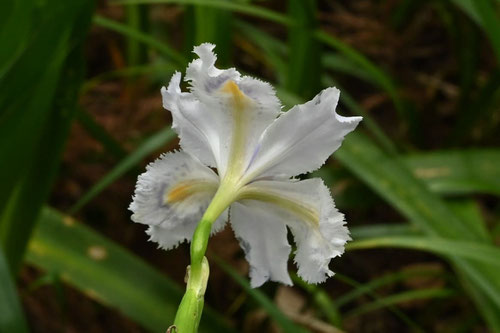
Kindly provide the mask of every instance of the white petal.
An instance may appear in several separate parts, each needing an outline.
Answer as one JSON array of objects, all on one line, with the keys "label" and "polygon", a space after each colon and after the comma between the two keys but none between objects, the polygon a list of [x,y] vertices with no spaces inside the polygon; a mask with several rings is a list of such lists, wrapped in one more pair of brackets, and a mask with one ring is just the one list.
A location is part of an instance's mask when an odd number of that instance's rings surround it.
[{"label": "white petal", "polygon": [[337,114],[335,110],[339,97],[339,90],[335,88],[328,88],[319,93],[315,98],[304,104],[296,106],[287,112],[283,114],[266,129],[261,142],[259,150],[247,172],[246,178],[250,179],[258,177],[290,177],[300,174],[313,171],[321,166],[334,151],[339,148],[345,135],[352,131],[362,119],[361,117],[344,117]]},{"label": "white petal", "polygon": [[189,65],[186,71],[186,80],[191,82],[192,92],[198,95],[204,96],[205,95],[209,95],[220,88],[226,81],[231,80],[238,81],[240,78],[240,73],[233,68],[225,70],[221,70],[215,67],[215,63],[217,58],[213,51],[216,45],[208,43],[204,43],[194,48],[194,53],[198,55],[199,59],[193,60]]},{"label": "white petal", "polygon": [[234,203],[231,207],[231,224],[237,238],[245,253],[246,258],[250,265],[251,287],[258,287],[268,280],[279,282],[289,285],[293,285],[288,273],[287,264],[291,248],[287,240],[287,229],[280,216],[274,214],[274,210],[262,205],[261,203],[253,200],[242,200],[244,201]]},{"label": "white petal", "polygon": [[262,201],[262,205],[274,210],[282,216],[281,220],[291,228],[297,247],[295,255],[295,261],[298,266],[298,275],[311,284],[322,282],[334,273],[328,268],[329,260],[344,253],[345,243],[350,239],[347,227],[345,226],[344,216],[336,209],[328,189],[319,177],[307,180],[294,182],[290,181],[257,181],[247,186],[243,193],[246,202],[250,197]]},{"label": "white petal", "polygon": [[195,52],[200,58],[193,61],[188,67],[186,78],[190,83],[192,92],[182,93],[179,87],[180,75],[175,74],[168,89],[162,88],[164,107],[172,112],[174,120],[173,124],[180,137],[182,148],[196,156],[207,165],[217,167],[220,176],[224,176],[229,163],[238,164],[240,169],[245,170],[253,156],[261,134],[278,115],[281,107],[272,87],[266,83],[247,77],[242,77],[235,69],[219,70],[214,66],[216,57],[212,51],[215,45],[205,43],[195,48]]},{"label": "white petal", "polygon": [[[164,228],[160,226],[150,226],[145,232],[150,236],[150,240],[158,243],[160,248],[167,250],[171,249],[175,247],[186,240],[190,242],[200,219],[201,218],[195,219],[196,218],[185,220],[186,221],[171,228]],[[228,218],[228,212],[226,209],[214,223],[211,230],[212,235],[220,231],[224,228]]]},{"label": "white petal", "polygon": [[209,126],[214,120],[210,118],[210,114],[202,112],[199,101],[189,93],[181,93],[180,86],[181,74],[177,72],[173,75],[167,89],[164,87],[161,89],[163,101],[163,107],[171,112],[173,121],[172,125],[173,129],[177,132],[180,138],[180,144],[183,149],[195,156],[206,165],[214,167],[217,166],[217,162],[219,141],[219,137],[214,126]]},{"label": "white petal", "polygon": [[195,228],[215,193],[218,185],[218,177],[212,170],[190,155],[182,151],[174,153],[166,153],[147,167],[147,171],[139,176],[133,200],[129,208],[134,213],[131,217],[134,222],[150,225],[148,232],[153,240],[159,242],[161,246],[167,249],[175,246],[185,239],[190,239]]}]

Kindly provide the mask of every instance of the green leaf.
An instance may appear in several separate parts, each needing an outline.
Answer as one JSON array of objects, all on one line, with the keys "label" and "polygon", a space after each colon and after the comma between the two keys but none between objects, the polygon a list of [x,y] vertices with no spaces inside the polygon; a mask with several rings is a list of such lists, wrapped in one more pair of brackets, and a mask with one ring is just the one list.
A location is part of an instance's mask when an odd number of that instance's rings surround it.
[{"label": "green leaf", "polygon": [[378,224],[358,226],[350,227],[350,231],[351,237],[355,240],[361,240],[371,238],[387,236],[409,236],[420,235],[421,233],[416,227],[409,224],[404,224],[400,223],[396,224],[384,224],[378,223]]},{"label": "green leaf", "polygon": [[373,291],[376,289],[387,286],[406,279],[423,276],[434,276],[442,274],[442,272],[436,270],[423,267],[418,267],[387,274],[372,280],[363,284],[351,291],[336,298],[335,303],[339,308],[366,294],[373,295]]},{"label": "green leaf", "polygon": [[88,28],[94,2],[81,0],[70,3],[51,0],[40,4],[35,13],[38,17],[38,25],[24,53],[20,56],[0,82],[0,89],[4,92],[0,97],[0,108],[2,112],[0,131],[5,139],[0,142],[0,149],[3,158],[12,162],[4,165],[0,178],[2,185],[0,192],[1,226],[1,240],[12,271],[16,272],[22,262],[24,252],[39,210],[47,198],[59,164],[60,157],[71,122],[83,73],[83,65],[82,44]]},{"label": "green leaf", "polygon": [[455,290],[445,289],[431,288],[429,289],[413,290],[391,295],[383,298],[380,298],[370,303],[361,306],[353,310],[345,315],[347,319],[347,317],[353,317],[358,316],[362,314],[392,305],[424,299],[445,298],[455,295]]},{"label": "green leaf", "polygon": [[476,22],[484,30],[491,42],[493,49],[497,57],[497,61],[500,62],[500,23],[498,15],[498,1],[482,0],[451,0],[454,4],[460,8]]},{"label": "green leaf", "polygon": [[[126,18],[127,24],[131,29],[139,31],[145,30],[147,26],[148,14],[148,7],[142,6],[133,5],[131,6],[127,6],[126,11]],[[127,63],[131,66],[135,66],[143,62],[146,58],[146,54],[147,48],[141,47],[140,43],[137,39],[131,38],[126,39],[127,46],[126,50],[127,58]]]},{"label": "green leaf", "polygon": [[287,73],[285,87],[290,91],[308,100],[316,95],[320,89],[321,82],[317,79],[321,74],[322,70],[321,65],[321,53],[322,49],[320,43],[314,37],[314,32],[318,24],[316,17],[317,11],[316,0],[288,0],[288,16],[295,24],[288,27],[288,37],[289,53]]},{"label": "green leaf", "polygon": [[269,299],[267,295],[260,290],[255,288],[252,288],[246,278],[244,278],[237,273],[234,269],[225,263],[220,258],[213,257],[214,261],[239,285],[243,288],[245,292],[257,302],[285,332],[295,333],[296,332],[308,332],[301,327],[296,325],[277,308],[273,301]]},{"label": "green leaf", "polygon": [[[379,86],[386,91],[393,100],[398,112],[408,120],[414,120],[415,114],[406,107],[400,96],[392,79],[381,69],[359,52],[343,42],[332,36],[322,31],[316,30],[313,35],[316,38],[321,42],[337,50],[355,63],[368,73]],[[176,4],[190,4],[194,5],[218,8],[242,13],[283,24],[291,27],[297,23],[283,14],[254,5],[220,0],[205,1],[203,0],[121,0],[112,2],[115,4],[129,5],[140,4],[165,4],[169,3]]]},{"label": "green leaf", "polygon": [[[358,290],[363,292],[366,291],[366,294],[376,301],[383,297],[373,291],[364,289],[364,284],[362,284],[345,275],[338,273],[335,274],[335,278],[340,281],[355,288],[355,291]],[[393,313],[402,321],[412,329],[412,331],[419,332],[424,332],[424,330],[419,327],[417,323],[416,323],[409,317],[403,312],[393,305],[391,304],[387,304],[386,307]]]},{"label": "green leaf", "polygon": [[500,24],[498,8],[498,3],[490,0],[476,1],[472,1],[475,9],[479,16],[486,33],[491,43],[493,50],[496,55],[497,59],[497,63],[500,63]]},{"label": "green leaf", "polygon": [[446,235],[452,238],[460,238],[464,236],[473,238],[464,222],[453,214],[437,196],[426,189],[425,185],[415,178],[403,164],[396,161],[373,144],[368,138],[358,131],[349,134],[342,146],[335,154],[340,161],[379,194],[405,215],[421,229],[432,235]]},{"label": "green leaf", "polygon": [[91,78],[85,82],[81,89],[81,95],[83,95],[90,90],[103,82],[103,81],[116,78],[125,78],[142,75],[149,75],[150,78],[159,78],[163,83],[165,78],[169,76],[179,69],[178,66],[169,62],[165,63],[158,61],[155,63],[136,66],[127,67],[105,72]]},{"label": "green leaf", "polygon": [[[460,242],[472,242],[484,239],[482,235],[477,229],[471,229],[469,224],[454,214],[448,206],[438,197],[427,189],[425,185],[413,176],[409,170],[399,161],[384,153],[360,132],[349,134],[342,147],[336,154],[337,158],[382,197],[389,202],[420,229],[430,236],[435,238],[439,237]],[[494,266],[476,261],[465,260],[450,253],[450,258],[460,272],[464,272],[477,288],[495,305],[496,309],[500,309],[500,279]],[[492,249],[488,246],[485,253],[495,253],[498,251],[488,251]]]},{"label": "green leaf", "polygon": [[392,100],[396,109],[404,121],[405,120],[411,126],[416,125],[416,114],[409,108],[405,104],[405,103],[400,96],[393,79],[382,69],[372,62],[362,54],[353,48],[334,37],[323,31],[317,30],[315,36],[318,40],[331,47],[337,50],[353,63],[358,66],[366,72],[376,84],[380,88],[387,92],[387,93]]},{"label": "green leaf", "polygon": [[144,141],[141,145],[122,160],[110,171],[88,190],[69,211],[70,215],[73,215],[108,186],[118,179],[135,166],[141,162],[144,158],[157,150],[177,136],[172,129],[168,128],[153,135]]},{"label": "green leaf", "polygon": [[233,30],[233,16],[232,12],[216,8],[199,5],[194,5],[186,7],[186,12],[184,16],[185,35],[184,39],[184,48],[188,59],[192,58],[194,54],[192,53],[194,45],[199,45],[202,43],[209,42],[217,45],[218,63],[223,66],[227,66],[231,63],[232,53],[232,34],[228,32]]},{"label": "green leaf", "polygon": [[28,332],[28,326],[20,303],[18,297],[15,283],[12,279],[12,275],[5,258],[3,252],[0,247],[0,331],[5,332],[12,332],[21,333]]},{"label": "green leaf", "polygon": [[94,15],[93,21],[95,24],[124,35],[132,39],[136,40],[145,44],[161,52],[166,56],[174,61],[181,68],[185,66],[186,62],[184,58],[181,54],[164,43],[140,31],[119,22],[98,15]]},{"label": "green leaf", "polygon": [[288,46],[282,41],[265,32],[257,27],[243,21],[235,19],[234,24],[244,39],[252,42],[257,51],[255,58],[260,60],[271,69],[272,74],[276,76],[276,80],[283,86],[287,75],[287,71],[288,67],[286,59],[288,58]]},{"label": "green leaf", "polygon": [[126,152],[122,146],[99,124],[84,110],[77,107],[76,118],[83,127],[91,136],[102,144],[106,151],[112,154],[118,158],[123,158],[126,154]]},{"label": "green leaf", "polygon": [[459,8],[466,14],[475,22],[483,28],[483,24],[480,16],[475,7],[473,3],[476,0],[450,0],[453,4]]},{"label": "green leaf", "polygon": [[481,240],[491,244],[492,238],[488,230],[485,222],[482,216],[480,208],[477,202],[471,199],[456,199],[454,200],[448,200],[447,203],[450,208],[467,223],[472,230],[475,230],[476,233],[481,236]]},{"label": "green leaf", "polygon": [[467,150],[436,151],[425,153],[413,154],[403,157],[403,161],[412,171],[415,176],[425,182],[433,192],[441,194],[450,194],[487,193],[496,195],[500,195],[500,158],[500,150],[494,149],[471,149]]},{"label": "green leaf", "polygon": [[432,252],[440,255],[461,257],[465,259],[470,259],[490,265],[500,267],[500,249],[492,245],[485,245],[477,242],[449,240],[435,237],[413,237],[409,236],[405,237],[399,237],[384,237],[351,241],[346,246],[346,250],[350,251],[355,250],[379,248],[392,247],[419,250]]},{"label": "green leaf", "polygon": [[[77,288],[91,298],[103,304],[117,309],[124,314],[153,332],[165,331],[173,322],[178,304],[182,296],[182,289],[142,260],[116,244],[69,217],[47,207],[42,214],[35,233],[30,244],[27,259],[29,263],[46,271],[58,273],[63,281]],[[210,308],[206,307],[201,324],[200,332],[214,332],[231,331],[225,321],[214,313]]]},{"label": "green leaf", "polygon": [[14,0],[10,1],[4,1],[0,2],[0,45],[3,45],[0,49],[0,81],[5,74],[24,52],[30,41],[30,34],[32,27],[32,17],[34,13],[33,9],[35,2],[28,0]]},{"label": "green leaf", "polygon": [[287,25],[291,24],[291,20],[285,15],[257,6],[233,1],[217,0],[206,1],[204,0],[121,0],[117,1],[112,1],[113,4],[127,5],[140,4],[169,4],[190,5],[194,5],[206,7],[210,7],[228,10],[250,15],[280,23]]},{"label": "green leaf", "polygon": [[291,274],[291,277],[294,283],[306,291],[310,296],[317,307],[325,316],[332,325],[337,326],[341,326],[342,317],[340,312],[336,303],[332,300],[327,292],[317,285],[310,284],[305,282],[299,277],[295,274]]}]

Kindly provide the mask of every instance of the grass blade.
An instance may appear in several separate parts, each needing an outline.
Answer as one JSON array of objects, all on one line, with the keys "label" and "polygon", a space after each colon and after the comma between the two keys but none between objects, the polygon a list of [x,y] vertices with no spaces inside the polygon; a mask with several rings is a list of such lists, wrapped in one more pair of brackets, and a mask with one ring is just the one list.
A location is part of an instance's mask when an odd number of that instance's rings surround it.
[{"label": "grass blade", "polygon": [[[475,229],[471,229],[469,225],[456,215],[435,195],[427,190],[424,184],[414,178],[405,166],[383,153],[359,132],[350,134],[336,155],[348,168],[356,174],[374,190],[408,218],[417,226],[427,234],[433,237],[439,236],[466,242],[482,240],[482,234]],[[466,275],[483,294],[495,306],[496,310],[500,310],[500,279],[494,266],[482,264],[457,257],[452,253],[450,258],[458,270]]]},{"label": "grass blade", "polygon": [[88,28],[94,2],[81,0],[69,3],[52,0],[40,5],[40,25],[26,51],[0,83],[1,90],[5,92],[0,98],[0,103],[4,112],[0,130],[5,137],[0,144],[0,150],[5,159],[13,162],[5,165],[0,181],[4,186],[0,192],[0,197],[5,198],[0,205],[7,204],[8,209],[4,210],[1,217],[1,237],[5,253],[13,272],[17,272],[38,213],[49,194],[51,186],[57,172],[60,158],[72,119],[78,94],[79,86],[84,76],[82,44]]},{"label": "grass blade", "polygon": [[257,6],[234,1],[216,0],[207,1],[203,0],[121,0],[119,1],[112,1],[113,4],[123,5],[146,4],[170,4],[189,5],[193,5],[223,9],[258,17],[264,19],[283,24],[288,25],[292,24],[291,20],[285,15]]},{"label": "grass blade", "polygon": [[341,326],[342,316],[338,309],[337,303],[330,298],[329,294],[320,287],[316,285],[310,284],[305,282],[295,274],[291,274],[291,277],[294,283],[299,286],[306,291],[311,295],[313,301],[316,305],[318,309],[322,312],[331,324],[337,327]]},{"label": "grass blade", "polygon": [[273,319],[285,332],[295,333],[296,332],[308,332],[301,327],[296,325],[281,312],[276,306],[261,290],[252,288],[246,279],[241,276],[231,267],[225,263],[221,259],[213,257],[214,261],[239,285],[244,289],[246,293],[254,299]]},{"label": "grass blade", "polygon": [[471,1],[477,13],[480,18],[485,31],[491,43],[494,52],[497,58],[497,61],[500,65],[500,22],[498,12],[498,3],[494,3],[490,0],[476,1]]},{"label": "grass blade", "polygon": [[379,224],[359,226],[355,226],[350,228],[350,232],[351,236],[354,240],[362,240],[366,239],[379,237],[398,236],[410,236],[421,235],[421,232],[414,226],[407,224],[397,223],[399,224]]},{"label": "grass blade", "polygon": [[122,158],[126,155],[126,151],[122,147],[103,127],[94,120],[92,116],[88,114],[84,109],[78,108],[76,112],[76,119],[85,129],[92,137],[102,144],[106,151],[112,154],[118,158]]},{"label": "grass blade", "polygon": [[0,331],[5,332],[27,333],[29,331],[23,311],[17,295],[16,285],[12,279],[12,275],[5,258],[3,252],[0,247]]},{"label": "grass blade", "polygon": [[313,97],[320,89],[320,80],[318,80],[321,74],[321,46],[318,41],[314,37],[314,31],[317,26],[316,13],[317,15],[316,0],[288,0],[288,17],[296,23],[289,27],[288,34],[289,56],[287,75],[285,86],[288,90],[308,100]]},{"label": "grass blade", "polygon": [[194,45],[198,45],[207,42],[213,43],[217,46],[218,62],[220,66],[229,66],[232,56],[232,34],[227,32],[233,30],[233,21],[232,12],[223,10],[217,8],[198,5],[188,6],[185,16],[185,27],[186,27],[184,47],[188,59],[193,57],[192,49]]},{"label": "grass blade", "polygon": [[69,211],[69,215],[73,215],[108,186],[122,176],[132,168],[141,162],[144,158],[160,148],[168,142],[176,137],[175,133],[172,129],[168,128],[160,131],[144,141],[138,148],[123,159],[118,164],[87,191]]},{"label": "grass blade", "polygon": [[[390,202],[421,229],[432,235],[440,235],[459,239],[465,237],[474,240],[476,235],[470,233],[465,223],[451,212],[449,208],[435,195],[427,190],[424,184],[412,176],[409,170],[401,163],[392,159],[389,155],[385,154],[360,132],[350,134],[341,147],[336,153],[336,157],[345,165],[384,198]],[[441,221],[447,221],[446,225]]]},{"label": "grass blade", "polygon": [[345,315],[347,317],[353,317],[361,315],[368,312],[387,307],[391,305],[417,300],[439,298],[447,298],[456,294],[454,290],[446,289],[431,288],[429,289],[415,290],[403,292],[378,299],[370,303],[361,306],[353,310]]},{"label": "grass blade", "polygon": [[[379,87],[386,91],[393,101],[397,111],[410,125],[416,124],[416,115],[411,109],[406,107],[404,102],[399,95],[396,86],[390,76],[359,52],[345,43],[323,31],[317,30],[312,34],[317,40],[326,45],[335,49],[369,74]],[[146,4],[172,4],[187,5],[187,4],[224,9],[254,16],[261,19],[265,19],[288,26],[292,26],[297,23],[285,15],[265,8],[249,4],[228,1],[216,0],[209,1],[201,0],[121,0],[112,2],[115,4],[125,5]]]},{"label": "grass blade", "polygon": [[500,150],[494,149],[471,149],[465,150],[433,151],[434,152],[413,154],[403,157],[402,160],[412,171],[415,176],[425,182],[433,192],[441,194],[451,194],[486,193],[496,195],[500,195],[500,164]]},{"label": "grass blade", "polygon": [[2,1],[0,4],[0,45],[3,45],[0,49],[0,81],[5,74],[23,53],[29,42],[32,25],[32,19],[34,2],[29,0],[17,0],[15,1]]},{"label": "grass blade", "polygon": [[490,265],[500,267],[500,262],[498,259],[500,256],[500,249],[492,245],[486,245],[476,242],[458,241],[432,237],[413,237],[409,236],[405,237],[384,237],[351,241],[346,246],[346,250],[355,250],[379,248],[390,247],[412,249],[432,252],[440,255],[461,257],[465,259],[470,259]]},{"label": "grass blade", "polygon": [[[397,317],[412,329],[412,331],[419,332],[424,332],[424,330],[420,328],[418,324],[416,323],[409,317],[403,312],[393,305],[387,304],[388,310],[395,314]],[[360,283],[343,274],[336,273],[335,278],[342,282],[355,288],[355,290],[362,290],[364,285]],[[375,301],[380,299],[383,297],[372,291],[367,291],[367,294]]]},{"label": "grass blade", "polygon": [[390,285],[408,278],[412,278],[422,276],[435,276],[443,273],[435,270],[437,269],[429,269],[418,267],[419,268],[408,269],[403,271],[399,271],[394,273],[390,273],[378,278],[372,280],[359,286],[359,287],[341,296],[336,299],[335,303],[339,308],[358,298],[366,294],[371,294],[375,289]]},{"label": "grass blade", "polygon": [[172,60],[181,68],[185,67],[186,61],[181,54],[164,43],[140,31],[119,22],[97,15],[93,19],[94,24],[98,25],[121,34],[145,44],[159,51]]},{"label": "grass blade", "polygon": [[[35,234],[30,244],[27,259],[30,264],[49,272],[57,272],[63,281],[72,285],[100,303],[116,308],[129,317],[152,331],[164,331],[173,321],[176,310],[183,293],[181,288],[140,259],[123,248],[74,220],[50,208],[45,208],[42,214]],[[201,321],[200,332],[212,332],[231,331],[230,327],[218,316],[208,306]]]}]

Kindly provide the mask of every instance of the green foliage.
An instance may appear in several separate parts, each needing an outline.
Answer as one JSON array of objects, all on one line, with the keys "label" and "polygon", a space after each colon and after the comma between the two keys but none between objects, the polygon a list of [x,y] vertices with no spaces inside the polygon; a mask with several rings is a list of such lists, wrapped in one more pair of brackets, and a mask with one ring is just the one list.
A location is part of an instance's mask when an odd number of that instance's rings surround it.
[{"label": "green foliage", "polygon": [[134,151],[129,154],[124,158],[105,176],[83,195],[75,205],[70,209],[70,213],[73,214],[79,210],[86,204],[116,180],[142,161],[146,157],[157,150],[175,137],[175,133],[169,128],[168,128],[153,135],[147,139]]},{"label": "green foliage", "polygon": [[[37,24],[29,28],[29,34],[24,33],[23,47],[19,49],[15,57],[10,57],[4,73],[0,78],[0,103],[1,115],[0,130],[2,134],[0,149],[3,161],[11,161],[2,165],[0,197],[0,235],[5,254],[12,270],[16,272],[22,262],[23,254],[39,210],[48,196],[53,181],[57,173],[57,167],[74,111],[77,93],[82,79],[84,62],[82,51],[82,43],[88,27],[93,6],[91,1],[81,1],[71,2],[47,1],[36,5],[30,14],[37,17]],[[18,22],[7,20],[5,29],[10,29],[10,25],[18,25]],[[16,9],[19,2],[14,2],[12,6]],[[13,37],[4,35],[6,40]]]},{"label": "green foliage", "polygon": [[239,275],[235,270],[221,260],[217,258],[215,258],[216,263],[237,283],[241,286],[242,289],[264,309],[285,332],[297,333],[308,332],[300,327],[296,325],[280,311],[269,297],[264,293],[260,290],[256,288],[252,288],[247,280]]},{"label": "green foliage", "polygon": [[[108,80],[118,80],[144,76],[154,83],[159,77],[163,81],[176,70],[182,70],[191,58],[192,46],[204,42],[216,43],[221,67],[231,66],[235,54],[248,53],[264,67],[262,71],[277,81],[277,93],[286,106],[293,105],[311,97],[323,86],[334,85],[342,89],[341,107],[364,117],[363,126],[370,136],[360,131],[350,134],[335,156],[342,164],[328,163],[318,172],[334,190],[348,183],[347,189],[335,194],[339,208],[372,209],[378,205],[388,205],[400,214],[396,223],[372,221],[368,224],[351,227],[352,240],[344,257],[353,258],[358,252],[386,248],[428,252],[449,264],[439,270],[400,268],[363,283],[341,274],[336,275],[335,281],[348,285],[350,290],[334,298],[330,288],[308,285],[294,276],[294,281],[305,293],[310,306],[332,326],[341,327],[344,320],[375,310],[388,309],[413,331],[426,331],[397,305],[420,300],[435,304],[444,300],[462,302],[467,297],[492,331],[500,332],[500,281],[494,230],[498,230],[498,200],[500,196],[500,149],[461,146],[497,136],[500,77],[500,24],[498,18],[498,1],[451,0],[447,2],[406,0],[397,5],[391,22],[400,29],[406,28],[422,8],[431,8],[438,16],[452,41],[458,68],[456,118],[445,143],[434,143],[432,151],[421,151],[421,139],[429,131],[397,79],[384,66],[320,27],[317,1],[288,0],[286,10],[277,11],[271,2],[216,0],[114,0],[115,7],[124,5],[125,23],[98,14],[93,17],[92,24],[114,32],[123,43],[128,66],[99,74],[82,84],[85,64],[83,45],[93,8],[91,1],[17,0],[0,2],[0,151],[3,163],[0,180],[0,331],[24,332],[28,330],[12,278],[18,271],[28,242],[27,262],[72,286],[103,305],[114,308],[151,331],[164,331],[173,321],[183,289],[168,278],[169,267],[159,272],[120,246],[70,217],[79,212],[111,184],[128,174],[135,177],[144,161],[176,137],[169,126],[146,138],[133,150],[124,149],[90,114],[76,106],[77,97]],[[59,161],[73,117],[117,160],[116,165],[86,191],[65,215],[52,208],[43,208],[57,174]],[[248,281],[220,259],[214,260],[253,301],[252,305],[262,308],[284,332],[301,332],[305,330],[289,318],[273,303],[270,293],[250,288]],[[183,31],[182,39],[168,33],[151,34],[150,13],[166,4],[182,13]],[[387,117],[367,111],[355,98],[362,91],[350,91],[359,84],[389,100],[400,118],[387,125],[380,122]],[[232,327],[207,303],[200,328],[204,332],[232,331]],[[431,276],[441,280],[443,287],[402,290],[391,288],[409,278]],[[496,60],[496,68],[488,72],[483,70],[483,61],[490,58]],[[491,55],[483,54],[482,44],[489,44]],[[484,197],[490,206],[478,206]],[[486,222],[482,215],[486,209],[490,216]]]},{"label": "green foliage", "polygon": [[[177,307],[182,296],[182,289],[177,285],[148,264],[117,244],[78,222],[69,216],[60,213],[53,209],[47,208],[42,212],[38,226],[29,247],[27,258],[28,262],[46,271],[58,274],[62,280],[79,289],[91,298],[105,305],[114,307],[149,330],[156,332],[165,330],[173,321]],[[230,331],[229,327],[219,315],[215,314],[212,310],[205,308],[200,331],[205,332],[213,332]]]},{"label": "green foliage", "polygon": [[0,248],[0,328],[6,332],[17,332],[21,333],[28,332],[28,327],[18,297],[15,284],[12,278],[6,259],[3,254],[3,252]]}]

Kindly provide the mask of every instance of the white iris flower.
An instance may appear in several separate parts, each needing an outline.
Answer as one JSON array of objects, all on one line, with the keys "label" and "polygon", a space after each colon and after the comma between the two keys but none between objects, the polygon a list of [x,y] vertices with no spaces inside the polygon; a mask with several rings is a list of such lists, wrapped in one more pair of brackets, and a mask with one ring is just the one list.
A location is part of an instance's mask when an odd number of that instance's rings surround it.
[{"label": "white iris flower", "polygon": [[329,191],[321,179],[296,180],[291,177],[317,170],[340,145],[345,135],[353,131],[362,117],[343,117],[334,112],[339,98],[339,89],[326,88],[310,101],[284,113],[271,85],[247,76],[242,76],[234,69],[221,70],[215,67],[216,58],[212,44],[203,44],[193,49],[199,57],[187,67],[186,79],[190,84],[190,92],[182,92],[180,88],[181,74],[175,73],[166,89],[162,88],[163,106],[172,113],[173,126],[180,138],[181,151],[165,154],[147,167],[147,171],[139,176],[133,201],[130,206],[133,221],[148,225],[147,234],[164,249],[172,249],[185,240],[190,241],[199,221],[203,219],[213,221],[212,233],[221,230],[229,220],[250,265],[251,285],[257,287],[270,280],[292,285],[286,265],[292,248],[287,241],[287,225],[293,234],[297,248],[295,256],[299,276],[309,283],[320,283],[333,274],[328,266],[331,259],[343,253],[345,244],[350,238],[343,216],[336,208]]}]

